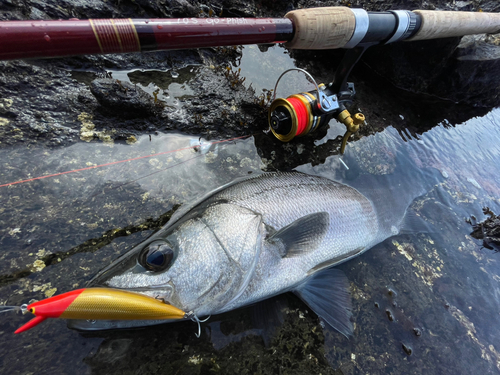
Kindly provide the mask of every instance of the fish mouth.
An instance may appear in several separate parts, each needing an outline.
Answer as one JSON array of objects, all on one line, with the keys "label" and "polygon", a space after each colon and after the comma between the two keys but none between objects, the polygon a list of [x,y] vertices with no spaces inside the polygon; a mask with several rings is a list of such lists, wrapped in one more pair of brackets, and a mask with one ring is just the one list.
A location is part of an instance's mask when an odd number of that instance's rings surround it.
[{"label": "fish mouth", "polygon": [[114,288],[136,293],[138,293],[152,297],[158,300],[162,301],[167,304],[175,304],[171,301],[174,294],[174,288],[169,284],[159,284],[157,285],[149,285],[146,287],[140,287],[120,288],[112,287]]}]

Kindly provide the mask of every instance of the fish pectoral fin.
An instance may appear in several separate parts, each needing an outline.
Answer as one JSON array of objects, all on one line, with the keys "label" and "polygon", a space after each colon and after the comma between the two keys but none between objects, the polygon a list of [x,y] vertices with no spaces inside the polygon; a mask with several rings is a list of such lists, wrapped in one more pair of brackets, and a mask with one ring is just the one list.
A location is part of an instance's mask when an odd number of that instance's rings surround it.
[{"label": "fish pectoral fin", "polygon": [[334,268],[330,268],[319,272],[307,279],[297,287],[294,291],[317,315],[332,327],[347,337],[352,336],[353,332],[353,325],[351,321],[352,311],[351,302],[351,298],[349,290],[349,282],[343,271]]},{"label": "fish pectoral fin", "polygon": [[304,253],[315,250],[319,245],[328,231],[329,223],[329,214],[326,212],[319,212],[302,217],[273,234],[268,241],[279,245],[280,253],[282,257],[291,257],[304,254]]}]

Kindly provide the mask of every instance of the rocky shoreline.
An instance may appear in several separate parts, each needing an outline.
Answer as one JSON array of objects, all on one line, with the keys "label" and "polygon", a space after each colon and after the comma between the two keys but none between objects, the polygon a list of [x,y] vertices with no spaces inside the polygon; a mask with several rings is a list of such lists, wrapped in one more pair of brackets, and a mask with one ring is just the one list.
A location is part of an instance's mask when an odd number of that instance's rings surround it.
[{"label": "rocky shoreline", "polygon": [[[263,134],[267,127],[266,104],[255,90],[245,87],[233,66],[241,56],[241,49],[237,47],[204,49],[132,54],[0,62],[0,145],[40,143],[55,147],[82,140],[125,141],[133,136],[173,130],[210,139],[223,139],[250,134],[260,134],[256,137],[264,158],[276,160],[269,165],[269,169],[289,169],[307,162],[318,164],[329,155],[338,153],[340,139],[334,139],[314,148],[314,140],[320,139],[326,131],[294,141],[292,145],[301,145],[307,152],[290,152],[289,147]],[[452,125],[486,112],[499,104],[500,84],[500,48],[495,37],[466,37],[422,42],[402,43],[370,48],[350,77],[357,87],[357,100],[354,106],[361,109],[367,119],[367,124],[352,140],[381,130],[390,125],[413,134],[418,134],[445,121]],[[33,19],[133,17],[137,18],[200,17],[266,17],[281,16],[290,10],[302,7],[347,5],[336,1],[281,1],[268,5],[260,2],[226,1],[203,2],[182,0],[153,2],[145,1],[39,1],[23,2],[10,0],[0,3],[0,19]],[[190,79],[195,92],[182,101],[182,113],[138,87],[119,82],[109,71],[143,69],[174,72],[187,66],[199,66]],[[431,2],[405,1],[396,3],[380,1],[359,1],[349,5],[369,10],[410,9],[416,8],[477,11],[500,11],[500,5],[492,1]],[[306,68],[321,82],[329,82],[344,51],[291,51],[298,66]],[[420,112],[432,113],[431,119],[420,120]],[[407,108],[406,113],[395,113],[393,107]],[[87,81],[79,79],[79,73],[85,72]],[[271,159],[271,150],[278,154]]]},{"label": "rocky shoreline", "polygon": [[[188,155],[173,154],[169,159],[143,161],[145,165],[73,176],[50,184],[37,183],[5,188],[2,203],[2,271],[3,303],[18,304],[80,287],[98,270],[163,224],[176,204],[190,199],[194,190],[188,183],[210,186],[224,173],[228,179],[259,170],[288,170],[307,163],[318,165],[339,151],[341,136],[326,137],[324,143],[316,142],[327,134],[327,128],[284,145],[266,133],[268,98],[247,85],[237,66],[245,50],[238,46],[193,50],[0,62],[0,151],[4,151],[4,175],[19,170],[28,178],[76,168],[130,158],[139,158],[152,148],[158,153],[162,134],[179,133],[214,141],[252,134],[260,158],[252,158],[254,146],[235,151],[221,147],[211,175],[186,179],[182,172],[157,173],[199,157],[210,163],[208,155],[189,150]],[[481,357],[476,346],[457,353],[449,343],[474,337],[474,325],[452,304],[442,305],[440,291],[453,291],[456,279],[439,278],[433,270],[444,265],[432,241],[420,235],[413,246],[404,238],[343,268],[352,275],[353,295],[359,314],[358,326],[377,328],[359,332],[358,342],[348,341],[335,332],[322,329],[317,318],[295,297],[285,294],[285,314],[270,324],[275,336],[264,338],[267,328],[255,327],[256,313],[251,307],[213,318],[203,328],[211,337],[195,339],[193,322],[157,326],[138,331],[103,332],[81,336],[65,328],[61,321],[48,322],[31,336],[12,336],[21,319],[5,320],[3,367],[8,368],[7,358],[22,351],[23,363],[18,362],[11,373],[41,372],[63,373],[81,370],[96,373],[250,373],[331,374],[354,373],[360,368],[396,374],[412,368],[418,373],[437,373],[446,368],[465,371],[463,365],[476,366],[470,356]],[[484,114],[500,104],[500,65],[498,40],[493,37],[471,37],[371,47],[350,76],[358,91],[354,108],[363,111],[368,123],[352,139],[357,152],[367,160],[367,172],[394,170],[395,154],[378,155],[381,150],[355,144],[358,139],[394,126],[403,137],[412,137],[440,125],[451,126]],[[280,17],[290,10],[304,7],[348,5],[373,10],[402,9],[434,9],[500,12],[500,4],[495,1],[375,1],[284,1],[268,2],[172,0],[5,0],[0,3],[0,20],[20,19],[218,17]],[[297,66],[307,69],[320,83],[330,81],[344,51],[288,51]],[[390,282],[396,272],[400,281],[399,297],[392,287],[375,291],[371,281]],[[142,143],[143,148],[111,152],[103,143]],[[383,342],[389,336],[379,321],[394,321],[393,328],[397,347]],[[487,374],[497,356],[479,363],[477,371]],[[399,263],[395,251],[417,260],[413,264]],[[156,196],[136,181],[143,183],[150,177]],[[451,264],[455,274],[462,281],[462,265]],[[450,239],[453,248],[466,245],[458,237]],[[443,309],[449,309],[449,321],[439,321]],[[149,89],[150,75],[154,75],[158,89]],[[438,279],[435,291],[425,283]],[[382,264],[380,268],[367,268],[365,263]],[[67,145],[84,146],[91,142],[91,150]],[[428,357],[429,348],[441,349]],[[342,370],[330,366],[342,361]],[[164,93],[175,86],[175,95]],[[467,249],[476,245],[467,240]]]}]

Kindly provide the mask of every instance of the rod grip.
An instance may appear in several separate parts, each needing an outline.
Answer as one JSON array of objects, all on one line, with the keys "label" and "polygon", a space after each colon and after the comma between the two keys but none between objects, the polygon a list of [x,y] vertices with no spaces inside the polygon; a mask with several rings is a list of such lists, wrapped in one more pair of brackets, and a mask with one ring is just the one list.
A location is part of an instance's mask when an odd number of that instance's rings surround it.
[{"label": "rod grip", "polygon": [[348,7],[318,7],[320,8],[302,9],[289,12],[284,16],[293,22],[295,32],[294,37],[291,41],[285,44],[286,47],[294,49],[312,49],[316,50],[323,49],[332,49],[344,47],[351,38],[354,32],[356,23],[354,13]]},{"label": "rod grip", "polygon": [[494,33],[500,32],[500,13],[467,12],[447,11],[415,10],[413,12],[421,16],[422,24],[418,32],[413,37],[406,39],[410,41],[432,39],[460,36],[473,34]]}]

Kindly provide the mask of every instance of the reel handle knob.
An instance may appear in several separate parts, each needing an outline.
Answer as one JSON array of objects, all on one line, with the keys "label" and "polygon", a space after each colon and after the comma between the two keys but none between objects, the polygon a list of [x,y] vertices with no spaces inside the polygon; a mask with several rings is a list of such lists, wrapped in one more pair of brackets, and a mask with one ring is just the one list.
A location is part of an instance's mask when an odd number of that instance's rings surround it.
[{"label": "reel handle knob", "polygon": [[344,110],[337,117],[338,121],[342,122],[346,127],[346,132],[343,137],[340,152],[343,156],[345,149],[346,145],[349,137],[358,131],[360,126],[365,120],[365,116],[361,113],[357,113],[352,117],[348,110]]}]

